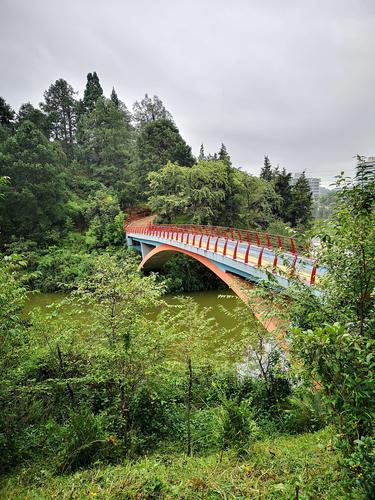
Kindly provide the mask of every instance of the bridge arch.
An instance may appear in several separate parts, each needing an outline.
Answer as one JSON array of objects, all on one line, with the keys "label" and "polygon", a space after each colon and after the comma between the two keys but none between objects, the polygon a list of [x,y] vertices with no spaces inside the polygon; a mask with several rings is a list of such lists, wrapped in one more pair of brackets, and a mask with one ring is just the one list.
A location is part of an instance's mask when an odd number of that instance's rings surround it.
[{"label": "bridge arch", "polygon": [[250,307],[254,315],[270,333],[279,329],[279,325],[276,319],[273,318],[265,320],[262,314],[256,311],[256,309],[250,305],[246,290],[253,286],[245,279],[223,270],[213,262],[204,256],[189,251],[183,248],[175,247],[166,244],[162,244],[155,247],[146,254],[139,266],[139,269],[149,270],[158,269],[173,255],[177,253],[185,254],[198,261],[213,272],[217,276],[248,306]]},{"label": "bridge arch", "polygon": [[233,274],[225,272],[214,263],[204,256],[194,253],[182,248],[174,247],[164,244],[163,244],[152,249],[143,259],[140,265],[140,269],[149,270],[160,268],[172,255],[179,253],[187,255],[199,262],[209,269],[234,291],[234,292],[243,302],[248,303],[248,299],[246,293],[241,288],[239,282],[240,278],[235,277]]}]

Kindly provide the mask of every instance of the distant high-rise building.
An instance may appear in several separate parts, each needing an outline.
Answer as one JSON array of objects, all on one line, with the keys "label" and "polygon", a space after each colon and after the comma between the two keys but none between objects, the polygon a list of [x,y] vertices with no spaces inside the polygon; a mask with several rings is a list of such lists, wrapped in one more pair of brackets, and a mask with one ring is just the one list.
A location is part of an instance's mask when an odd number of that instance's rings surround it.
[{"label": "distant high-rise building", "polygon": [[[307,180],[314,200],[318,199],[320,195],[320,184],[321,180],[320,178],[310,177],[306,177],[306,181]],[[301,173],[293,173],[293,177],[291,179],[291,185],[295,185],[297,181],[303,174]]]}]

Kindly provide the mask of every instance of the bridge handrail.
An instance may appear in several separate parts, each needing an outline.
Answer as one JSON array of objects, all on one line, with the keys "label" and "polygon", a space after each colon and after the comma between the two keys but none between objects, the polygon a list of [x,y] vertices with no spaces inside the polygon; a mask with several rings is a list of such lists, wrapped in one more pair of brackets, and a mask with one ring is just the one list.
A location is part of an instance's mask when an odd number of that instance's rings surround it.
[{"label": "bridge handrail", "polygon": [[166,231],[171,231],[179,233],[184,233],[197,234],[215,237],[223,237],[233,241],[245,242],[270,249],[287,251],[293,254],[300,253],[307,253],[307,249],[302,246],[295,238],[286,236],[253,230],[228,227],[223,226],[197,225],[190,224],[186,225],[166,224],[154,224],[150,223],[146,226],[151,230],[158,229]]},{"label": "bridge handrail", "polygon": [[[196,246],[195,243],[201,248],[203,235],[207,237],[204,244],[207,250],[210,248],[210,242],[211,238],[216,239],[214,252],[218,251],[218,242],[219,238],[225,238],[225,243],[222,252],[225,257],[227,250],[227,245],[228,241],[236,241],[232,258],[236,261],[238,244],[243,243],[247,244],[247,248],[244,259],[244,264],[248,263],[250,247],[255,246],[259,247],[260,251],[257,260],[257,266],[262,268],[263,262],[263,255],[265,248],[275,251],[273,262],[273,270],[279,267],[278,258],[278,252],[286,251],[293,255],[293,259],[290,270],[290,274],[294,274],[297,261],[299,256],[296,251],[296,245],[291,237],[290,249],[286,248],[282,243],[281,237],[276,235],[278,247],[271,246],[271,235],[248,230],[238,230],[235,228],[227,228],[219,226],[185,225],[161,224],[160,225],[150,223],[142,226],[137,226],[133,224],[123,228],[128,233],[132,233],[157,236],[181,242],[189,243],[192,235],[191,245]],[[311,266],[311,270],[309,278],[309,283],[314,284],[316,279],[317,261],[306,256],[301,256],[303,260],[308,262]],[[253,241],[251,238],[251,233],[258,235]],[[266,243],[260,238],[266,236]],[[236,230],[240,234],[235,235]],[[243,232],[247,238],[243,238]]]}]

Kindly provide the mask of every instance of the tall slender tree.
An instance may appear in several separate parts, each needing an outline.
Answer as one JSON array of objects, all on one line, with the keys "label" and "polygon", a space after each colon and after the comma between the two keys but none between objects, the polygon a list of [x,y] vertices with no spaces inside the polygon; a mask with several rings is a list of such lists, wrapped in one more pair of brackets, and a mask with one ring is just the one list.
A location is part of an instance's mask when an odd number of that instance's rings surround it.
[{"label": "tall slender tree", "polygon": [[100,83],[97,73],[93,72],[94,73],[88,73],[86,87],[84,92],[83,103],[84,108],[86,112],[91,112],[95,107],[97,101],[99,97],[103,96],[103,90]]},{"label": "tall slender tree", "polygon": [[268,156],[269,155],[265,155],[264,158],[264,164],[261,170],[260,175],[261,178],[267,181],[271,181],[273,177],[272,166]]},{"label": "tall slender tree", "polygon": [[113,103],[118,107],[120,106],[120,101],[114,88],[113,86],[111,93],[110,98]]},{"label": "tall slender tree", "polygon": [[221,147],[220,148],[217,156],[218,160],[220,160],[226,162],[229,167],[232,165],[231,159],[229,154],[228,154],[226,146],[225,147],[224,143],[221,143]]},{"label": "tall slender tree", "polygon": [[312,195],[309,184],[307,180],[304,172],[298,179],[296,183],[292,188],[291,193],[291,201],[289,209],[289,219],[292,227],[302,226],[304,229],[310,225],[312,218]]},{"label": "tall slender tree", "polygon": [[58,79],[55,83],[50,85],[49,89],[44,92],[44,102],[40,104],[41,108],[47,115],[51,130],[51,134],[53,139],[60,141],[64,149],[68,154],[72,154],[73,145],[75,141],[76,125],[76,107],[75,92],[72,86],[67,83],[65,79]]},{"label": "tall slender tree", "polygon": [[15,113],[14,111],[9,104],[7,104],[4,98],[0,96],[0,124],[3,126],[11,127],[14,119],[15,117]]},{"label": "tall slender tree", "polygon": [[272,176],[274,180],[274,185],[276,193],[279,195],[279,201],[274,207],[274,212],[277,217],[281,219],[285,222],[289,222],[290,217],[290,213],[289,209],[291,202],[292,193],[291,182],[291,173],[288,173],[284,167],[280,172],[278,165],[272,173]]},{"label": "tall slender tree", "polygon": [[205,157],[205,154],[203,142],[200,147],[200,149],[198,158],[199,160],[203,160],[207,159]]},{"label": "tall slender tree", "polygon": [[123,202],[124,191],[129,180],[130,170],[133,159],[133,151],[131,141],[131,132],[128,125],[127,118],[122,110],[117,107],[111,100],[101,96],[97,101],[95,108],[91,113],[87,113],[81,118],[79,131],[80,153],[88,175],[93,179],[99,180],[107,186],[115,188]]}]

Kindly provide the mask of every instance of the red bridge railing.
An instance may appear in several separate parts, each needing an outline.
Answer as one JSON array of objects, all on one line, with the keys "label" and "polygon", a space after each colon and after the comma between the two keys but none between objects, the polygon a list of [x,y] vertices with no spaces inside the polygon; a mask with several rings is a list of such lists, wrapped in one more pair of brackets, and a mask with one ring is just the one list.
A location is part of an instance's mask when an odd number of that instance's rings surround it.
[{"label": "red bridge railing", "polygon": [[139,230],[142,228],[146,230],[148,235],[156,232],[162,232],[177,235],[189,234],[201,235],[209,237],[227,238],[228,240],[249,243],[249,244],[276,250],[283,250],[292,254],[301,253],[306,253],[306,249],[294,238],[285,236],[277,235],[266,232],[228,227],[199,225],[184,225],[162,224],[157,225],[151,224],[144,226],[124,226],[124,229],[129,232],[135,227]]},{"label": "red bridge railing", "polygon": [[[255,257],[257,267],[271,264],[273,271],[281,266],[286,254],[291,254],[288,259],[290,276],[296,272],[297,260],[301,262],[298,266],[298,273],[304,276],[305,281],[314,284],[316,280],[317,262],[305,255],[301,257],[304,248],[292,238],[255,231],[217,226],[161,224],[157,225],[150,223],[146,225],[136,225],[132,222],[129,226],[124,224],[124,230],[129,234],[137,234],[153,236],[191,245],[201,249],[209,250],[220,253],[224,256],[230,256],[234,260],[238,260],[237,252],[240,243],[246,245],[246,249],[241,258],[246,265],[254,258],[252,247],[257,246],[259,250]],[[265,249],[269,249],[271,253],[264,257]],[[283,253],[283,259],[279,259],[279,252]],[[231,244],[231,251],[228,246],[228,242],[236,242]]]}]

